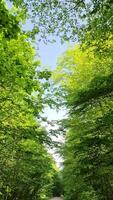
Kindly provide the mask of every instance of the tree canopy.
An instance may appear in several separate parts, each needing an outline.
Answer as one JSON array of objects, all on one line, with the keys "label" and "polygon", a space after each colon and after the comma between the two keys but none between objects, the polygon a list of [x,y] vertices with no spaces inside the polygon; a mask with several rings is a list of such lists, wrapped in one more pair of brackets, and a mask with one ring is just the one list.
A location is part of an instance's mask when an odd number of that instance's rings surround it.
[{"label": "tree canopy", "polygon": [[[113,124],[113,100],[112,102],[113,94],[113,63],[112,58],[113,42],[110,37],[106,42],[99,47],[103,49],[103,54],[98,53],[97,50],[95,51],[96,46],[87,48],[86,49],[87,45],[83,44],[83,48],[81,45],[77,45],[73,48],[71,48],[65,52],[63,56],[59,60],[58,66],[56,70],[53,75],[54,81],[60,82],[62,89],[62,94],[64,91],[64,102],[68,111],[68,116],[66,120],[63,120],[64,125],[67,130],[66,141],[63,148],[64,164],[63,177],[64,175],[64,192],[66,200],[70,200],[95,199],[93,200],[102,199],[111,200],[113,197],[113,187],[112,189],[113,181],[112,176],[113,170],[113,166],[112,157],[113,151],[112,146],[113,140],[112,136]],[[109,45],[109,51],[106,51],[106,49]]]},{"label": "tree canopy", "polygon": [[4,200],[6,199],[10,200],[15,199],[21,200],[30,199],[48,199],[52,195],[53,179],[55,171],[55,165],[52,156],[48,153],[47,146],[51,144],[51,139],[44,127],[43,128],[39,119],[42,111],[46,102],[44,94],[49,84],[48,80],[51,72],[38,70],[40,65],[40,61],[36,59],[36,52],[28,37],[23,34],[15,14],[11,14],[4,2],[1,2],[1,21],[0,44],[0,81],[1,79],[0,91],[1,95],[0,100],[1,109],[0,114],[0,162],[0,199]]},{"label": "tree canopy", "polygon": [[[64,194],[64,200],[113,200],[113,23],[113,0],[48,0],[11,0],[7,1],[3,0],[0,3],[0,77],[1,81],[0,88],[0,106],[1,104],[0,116],[0,200],[48,200],[51,196]],[[47,42],[50,35],[59,36],[63,42],[65,41],[77,41],[74,47],[70,47],[59,59],[57,68],[52,73],[46,69],[41,71],[40,62],[37,58],[36,53],[35,46],[31,39],[36,36],[37,41],[43,40]],[[55,130],[47,131],[42,125],[42,120],[45,120],[41,116],[45,106],[54,106],[59,105],[59,110],[63,104],[67,112],[67,118],[60,121],[60,127],[55,133]],[[61,153],[64,160],[62,172],[59,172],[53,159],[48,150],[53,144],[51,134],[57,133],[61,134],[65,132],[65,142],[61,147]],[[22,26],[30,23],[30,30]],[[51,73],[53,79],[50,81]]]},{"label": "tree canopy", "polygon": [[14,4],[16,6],[23,10],[31,20],[34,25],[33,31],[39,33],[40,37],[40,39],[47,39],[47,35],[52,34],[58,35],[63,40],[61,41],[69,40],[76,41],[79,37],[79,42],[81,39],[85,39],[84,35],[88,35],[88,39],[89,38],[87,42],[91,43],[90,39],[95,39],[99,42],[98,43],[102,42],[107,38],[109,37],[109,33],[112,34],[113,32],[112,25],[113,15],[112,17],[113,9],[113,4],[112,0],[88,0],[90,1],[82,0],[62,0],[64,1],[58,0],[48,0],[50,1],[42,0],[28,0],[30,1],[22,0],[11,0]]}]

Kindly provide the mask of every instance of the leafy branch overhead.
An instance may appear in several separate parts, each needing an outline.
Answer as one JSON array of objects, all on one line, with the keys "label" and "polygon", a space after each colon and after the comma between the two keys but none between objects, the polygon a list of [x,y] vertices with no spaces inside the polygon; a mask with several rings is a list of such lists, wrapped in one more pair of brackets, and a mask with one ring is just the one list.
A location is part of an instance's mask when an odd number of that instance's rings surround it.
[{"label": "leafy branch overhead", "polygon": [[[33,34],[38,33],[39,35],[39,39],[48,40],[47,36],[51,34],[57,35],[60,36],[61,40],[63,41],[68,40],[72,40],[73,41],[78,40],[85,39],[84,35],[88,35],[88,39],[87,42],[91,44],[91,39],[96,39],[99,43],[104,41],[109,35],[108,33],[112,34],[113,32],[112,25],[113,15],[112,17],[113,9],[113,4],[112,0],[88,0],[90,1],[82,0],[62,0],[64,1],[58,0],[48,0],[50,1],[42,0],[28,0],[30,1],[22,0],[11,0],[17,7],[23,9],[26,14],[27,11],[27,15],[30,20],[34,24],[33,29]],[[100,40],[101,37],[101,42]]]},{"label": "leafy branch overhead", "polygon": [[[1,0],[0,4],[0,78],[1,82],[0,87],[0,166],[0,200],[48,200],[53,196],[64,194],[64,200],[113,200],[113,1],[111,0],[27,0]],[[43,70],[40,66],[40,61],[37,59],[34,41],[38,43],[42,40],[46,42],[54,36],[60,37],[61,41],[77,42],[73,47],[69,47],[65,53],[58,59],[58,65],[54,71]],[[50,121],[42,115],[46,107],[59,110],[63,108],[68,112],[65,119],[57,121],[54,120]],[[49,151],[54,146],[61,154],[63,158],[63,168],[60,173]],[[53,137],[60,137],[65,137],[65,142],[54,141]],[[48,124],[48,131],[41,125],[44,123]]]}]

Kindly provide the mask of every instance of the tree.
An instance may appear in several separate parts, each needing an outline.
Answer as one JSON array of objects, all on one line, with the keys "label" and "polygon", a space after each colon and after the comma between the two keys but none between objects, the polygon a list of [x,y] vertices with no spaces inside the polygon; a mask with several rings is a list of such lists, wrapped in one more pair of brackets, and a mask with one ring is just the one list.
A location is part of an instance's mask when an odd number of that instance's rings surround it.
[{"label": "tree", "polygon": [[[1,127],[0,128],[0,195],[2,200],[9,199],[31,199],[48,199],[51,195],[52,181],[54,172],[53,165],[53,161],[47,150],[47,145],[50,145],[51,140],[46,130],[42,127],[38,118],[40,118],[40,113],[41,113],[46,102],[44,94],[49,85],[48,80],[50,76],[50,72],[44,71],[40,73],[37,69],[41,63],[35,58],[35,51],[32,45],[28,40],[27,36],[17,31],[20,29],[15,29],[15,34],[10,33],[14,27],[14,23],[18,27],[15,16],[11,15],[6,8],[4,3],[2,3],[4,13],[6,13],[7,19],[2,27],[0,35],[0,62],[1,80],[0,91],[1,95],[0,102],[1,107],[0,120]],[[5,14],[0,18],[4,21],[3,17]],[[41,79],[43,79],[43,83],[41,83]],[[8,38],[6,33],[9,33]]]},{"label": "tree", "polygon": [[113,197],[113,190],[112,186],[113,182],[112,176],[113,170],[112,164],[112,159],[111,159],[113,152],[112,146],[113,142],[112,133],[113,127],[112,108],[113,104],[112,99],[112,94],[113,90],[112,83],[113,78],[112,63],[112,54],[113,44],[111,40],[107,40],[102,48],[107,46],[109,43],[109,51],[104,52],[104,58],[103,54],[99,54],[95,53],[95,47],[86,48],[84,45],[82,49],[79,44],[74,48],[67,51],[59,60],[59,65],[56,72],[53,76],[56,82],[60,82],[62,89],[62,94],[64,90],[65,95],[64,100],[66,107],[69,111],[67,120],[63,121],[67,129],[66,142],[64,145],[64,189],[65,199],[71,200],[78,199],[78,200],[85,199],[102,199],[111,200]]},{"label": "tree", "polygon": [[34,25],[33,32],[39,34],[41,40],[42,38],[47,40],[47,36],[51,34],[59,35],[60,37],[63,41],[68,40],[72,40],[74,41],[82,38],[82,39],[86,38],[85,35],[87,35],[88,39],[88,44],[90,43],[91,45],[91,41],[95,39],[97,40],[97,44],[102,42],[102,44],[104,40],[109,37],[109,35],[113,33],[112,24],[113,3],[112,0],[99,0],[101,1],[95,0],[86,1],[84,0],[71,0],[67,1],[53,0],[48,1],[44,0],[43,2],[40,0],[37,1],[33,0],[26,1],[24,0],[11,0],[15,6],[16,6],[21,9],[23,8],[24,12],[24,13],[28,13],[27,17],[29,16],[30,22],[31,20]]},{"label": "tree", "polygon": [[63,188],[62,175],[62,171],[58,171],[60,170],[59,169],[55,170],[53,177],[53,182],[52,193],[53,197],[61,197],[59,196],[63,195]]},{"label": "tree", "polygon": [[8,39],[14,38],[18,37],[17,36],[20,32],[19,19],[17,13],[16,16],[14,12],[11,13],[11,11],[10,13],[4,1],[0,1],[0,34],[2,34],[3,32],[4,37]]}]

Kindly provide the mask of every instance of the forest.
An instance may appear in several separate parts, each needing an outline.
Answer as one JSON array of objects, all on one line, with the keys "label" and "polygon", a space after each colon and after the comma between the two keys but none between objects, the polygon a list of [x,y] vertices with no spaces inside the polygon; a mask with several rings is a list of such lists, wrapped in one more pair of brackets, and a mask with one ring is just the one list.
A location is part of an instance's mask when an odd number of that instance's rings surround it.
[{"label": "forest", "polygon": [[[62,200],[113,200],[113,0],[0,0],[0,200],[49,200],[55,197],[61,197]],[[46,69],[41,66],[41,61],[37,56],[37,52],[36,43],[38,46],[42,40],[44,44],[55,43],[56,37],[59,37],[61,44],[68,42],[69,46],[65,52],[59,57],[56,68],[53,70]],[[59,110],[65,109],[67,116],[60,120],[49,122],[42,114],[47,107]],[[62,165],[60,169],[56,163],[53,156],[48,150],[55,148],[62,158]],[[42,123],[57,125],[57,129],[48,130]],[[53,136],[64,138],[64,142],[56,142],[52,140]]]}]

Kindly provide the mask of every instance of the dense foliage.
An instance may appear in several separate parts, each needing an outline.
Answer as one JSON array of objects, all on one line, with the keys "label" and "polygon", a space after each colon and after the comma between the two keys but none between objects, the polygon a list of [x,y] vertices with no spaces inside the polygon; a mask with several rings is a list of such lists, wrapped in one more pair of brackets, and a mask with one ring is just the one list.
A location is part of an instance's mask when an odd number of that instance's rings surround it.
[{"label": "dense foliage", "polygon": [[[0,102],[1,105],[0,122],[0,200],[47,200],[52,196],[59,196],[64,192],[64,200],[113,200],[113,22],[113,0],[60,0],[36,0],[12,0],[6,1],[0,0],[0,77],[1,81],[0,90]],[[63,133],[66,129],[66,141],[62,149],[64,160],[63,179],[64,191],[62,187],[62,175],[57,171],[53,160],[46,148],[52,145],[51,137],[41,125],[41,114],[46,104],[50,105],[53,101],[57,106],[59,102],[54,102],[54,100],[62,100],[60,107],[63,103],[68,112],[67,119],[63,120],[62,127],[55,132]],[[49,80],[51,73],[47,71],[39,71],[40,62],[36,58],[36,53],[31,40],[38,33],[38,39],[48,41],[48,35],[54,34],[60,37],[62,41],[68,40],[73,41],[78,40],[78,44],[66,51],[63,56],[59,59],[59,64],[53,76],[58,85],[48,95],[48,89],[50,84]],[[30,30],[21,25],[30,23]],[[50,132],[55,134],[54,129]]]},{"label": "dense foliage", "polygon": [[51,196],[51,192],[53,180],[53,175],[55,172],[54,166],[54,162],[52,158],[47,151],[47,145],[49,145],[51,140],[47,132],[41,125],[38,119],[39,118],[45,103],[44,96],[45,91],[48,86],[48,78],[50,77],[50,73],[46,71],[40,72],[39,68],[40,62],[36,60],[35,56],[36,54],[34,49],[28,39],[20,30],[19,24],[14,13],[11,14],[6,7],[5,3],[1,2],[1,21],[0,44],[0,78],[1,82],[0,89],[0,95],[1,93],[0,102],[1,107],[0,116],[0,188],[0,200],[13,200],[38,199],[42,200],[47,199]]},{"label": "dense foliage", "polygon": [[[76,41],[79,37],[80,41],[84,38],[84,35],[88,34],[89,38],[92,39],[96,38],[98,42],[96,43],[104,42],[102,41],[108,37],[108,32],[113,33],[112,25],[113,15],[112,17],[113,9],[113,1],[111,0],[47,0],[27,0],[9,0],[12,2],[26,13],[27,13],[27,17],[31,20],[34,25],[33,26],[33,33],[38,33],[40,39],[47,39],[47,36],[51,34],[58,35],[63,41],[67,40],[71,40]],[[91,42],[89,39],[87,42]]]},{"label": "dense foliage", "polygon": [[64,182],[65,200],[75,200],[73,199],[81,200],[85,199],[104,200],[109,200],[113,199],[113,153],[113,84],[113,42],[111,38],[107,39],[102,46],[99,47],[103,50],[102,54],[98,53],[95,46],[87,48],[84,44],[82,49],[79,44],[75,46],[77,47],[68,50],[59,60],[59,65],[56,70],[55,77],[56,81],[61,81],[62,89],[65,93],[65,99],[64,97],[65,104],[68,109],[69,113],[67,118],[64,122],[67,129],[66,141],[63,152],[64,158]]},{"label": "dense foliage", "polygon": [[58,170],[57,169],[54,173],[53,180],[52,193],[53,197],[61,197],[59,196],[63,195],[63,185],[62,172]]},{"label": "dense foliage", "polygon": [[[62,101],[68,111],[67,119],[63,121],[63,127],[67,130],[66,137],[66,141],[63,148],[64,166],[63,174],[64,190],[64,196],[66,200],[88,200],[92,199],[97,200],[113,200],[113,135],[113,62],[113,26],[112,21],[113,17],[112,13],[113,5],[113,1],[80,1],[84,2],[82,9],[78,11],[79,15],[84,14],[83,19],[86,19],[83,29],[79,28],[79,33],[80,43],[74,47],[67,50],[61,58],[59,58],[58,66],[55,73],[53,74],[54,80],[59,84],[60,81],[63,95]],[[91,6],[88,8],[84,7],[86,4]]]}]

